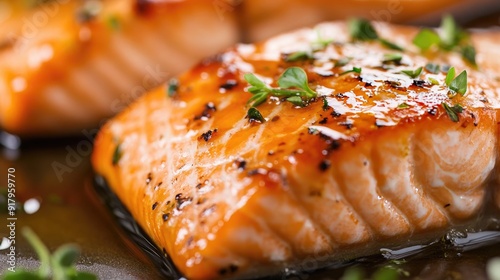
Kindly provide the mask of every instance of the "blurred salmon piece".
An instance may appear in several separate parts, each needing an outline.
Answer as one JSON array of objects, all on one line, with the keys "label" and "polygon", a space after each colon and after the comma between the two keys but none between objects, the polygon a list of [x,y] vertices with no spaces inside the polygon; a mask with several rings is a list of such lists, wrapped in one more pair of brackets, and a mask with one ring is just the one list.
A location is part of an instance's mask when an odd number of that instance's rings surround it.
[{"label": "blurred salmon piece", "polygon": [[[216,279],[222,277],[254,277],[280,273],[288,267],[299,270],[323,265],[329,261],[350,259],[379,252],[379,248],[391,248],[426,243],[441,237],[447,230],[476,227],[490,191],[488,181],[497,160],[499,89],[494,77],[469,65],[458,53],[439,51],[422,54],[411,42],[418,29],[375,23],[378,34],[405,48],[404,53],[391,50],[376,41],[352,43],[345,23],[325,23],[315,27],[281,35],[255,45],[240,45],[206,61],[179,77],[178,87],[161,87],[143,97],[103,127],[96,140],[92,161],[95,171],[103,177],[155,243],[169,255],[179,270],[189,279]],[[248,116],[250,93],[244,75],[251,72],[271,87],[277,87],[278,77],[293,66],[302,68],[307,76],[309,85],[319,96],[304,108],[278,98],[269,98],[257,108],[265,120]],[[458,71],[467,70],[467,94],[450,97],[443,72],[433,73],[425,70],[414,78],[401,72],[426,67],[429,62],[441,65],[453,65]],[[324,44],[309,57],[299,56],[300,52],[309,52],[319,41]],[[400,62],[388,61],[386,56],[401,54]],[[479,52],[478,59],[481,66],[489,59]],[[304,58],[286,61],[292,55]]]},{"label": "blurred salmon piece", "polygon": [[[306,26],[311,26],[323,21],[347,19],[354,17],[360,17],[372,20],[394,23],[403,23],[426,22],[438,21],[447,12],[455,10],[465,10],[470,11],[477,7],[478,3],[470,0],[431,0],[409,1],[387,0],[287,0],[267,1],[263,0],[241,1],[243,6],[241,20],[247,29],[245,33],[246,41],[253,42],[263,40],[277,34]],[[482,0],[483,7],[496,5],[495,0]],[[216,0],[217,2],[236,2],[227,0]]]},{"label": "blurred salmon piece", "polygon": [[102,1],[54,0],[41,5],[25,6],[27,1],[3,2],[5,7],[0,37],[0,126],[8,132],[24,136],[53,136],[77,134],[83,129],[97,126],[107,118],[117,113],[148,90],[166,81],[169,77],[187,69],[202,58],[215,53],[235,43],[239,38],[234,14],[228,14],[222,19],[210,1],[197,0],[173,1],[120,1],[116,0]]}]

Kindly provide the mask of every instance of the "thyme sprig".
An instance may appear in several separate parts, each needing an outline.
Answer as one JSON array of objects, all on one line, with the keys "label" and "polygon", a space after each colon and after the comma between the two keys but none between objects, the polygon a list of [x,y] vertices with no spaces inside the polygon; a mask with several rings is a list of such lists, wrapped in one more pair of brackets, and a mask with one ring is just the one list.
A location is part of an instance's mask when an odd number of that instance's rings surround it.
[{"label": "thyme sprig", "polygon": [[358,41],[370,41],[375,40],[380,42],[384,46],[390,49],[400,51],[404,51],[404,48],[384,38],[381,38],[373,26],[368,20],[364,19],[354,18],[349,21],[348,26],[350,35],[353,40]]},{"label": "thyme sprig", "polygon": [[448,15],[443,17],[440,28],[440,33],[428,28],[423,29],[414,37],[413,43],[423,51],[428,51],[431,47],[436,46],[440,49],[447,51],[451,51],[453,50],[458,52],[463,56],[461,57],[473,66],[477,66],[476,57],[476,51],[472,44],[469,34],[459,27],[452,16]]},{"label": "thyme sprig", "polygon": [[269,96],[274,96],[279,98],[283,98],[295,105],[301,106],[305,106],[309,101],[317,96],[317,93],[310,88],[308,84],[308,80],[306,72],[301,67],[290,67],[285,70],[278,80],[278,88],[271,87],[252,73],[248,73],[244,75],[245,80],[251,85],[247,89],[253,96],[248,100],[248,104],[252,107],[256,107],[265,102]]},{"label": "thyme sprig", "polygon": [[63,245],[56,250],[53,254],[50,254],[49,250],[32,230],[28,228],[23,228],[22,233],[23,235],[33,248],[37,254],[40,260],[40,267],[35,271],[30,271],[22,269],[19,269],[14,272],[8,271],[5,274],[2,279],[7,280],[24,280],[28,279],[41,280],[49,279],[60,280],[92,280],[97,279],[97,276],[91,273],[77,271],[75,264],[80,254],[80,249],[75,245],[69,244]]}]

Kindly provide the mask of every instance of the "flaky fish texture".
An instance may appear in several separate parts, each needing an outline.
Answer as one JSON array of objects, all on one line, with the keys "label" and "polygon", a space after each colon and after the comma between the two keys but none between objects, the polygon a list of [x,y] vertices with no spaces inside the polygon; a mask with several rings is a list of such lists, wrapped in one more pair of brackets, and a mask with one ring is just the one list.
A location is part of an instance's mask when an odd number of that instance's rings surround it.
[{"label": "flaky fish texture", "polygon": [[220,51],[234,44],[239,38],[234,14],[228,13],[223,20],[210,1],[198,0],[172,1],[159,1],[113,0],[107,1],[53,0],[31,2],[45,2],[34,7],[26,6],[28,1],[5,1],[1,7],[9,9],[10,17],[1,23],[0,38],[0,129],[23,136],[55,136],[80,134],[82,130],[99,126],[105,119],[119,112],[150,89],[164,82],[170,77],[188,69],[204,57]]},{"label": "flaky fish texture", "polygon": [[[411,43],[418,29],[374,23],[379,35],[403,47],[405,51],[394,51],[378,41],[352,42],[345,23],[326,23],[279,36],[258,44],[237,46],[200,64],[174,81],[149,93],[106,125],[97,137],[92,161],[96,172],[102,175],[154,242],[168,254],[181,272],[190,279],[252,276],[278,273],[286,267],[302,267],[300,263],[350,259],[378,252],[381,247],[400,247],[434,240],[452,228],[473,227],[493,192],[490,177],[495,167],[498,143],[498,67],[491,61],[495,34],[480,34],[472,36],[478,50],[478,69],[465,61],[459,53],[432,50],[423,54]],[[244,74],[251,73],[272,87],[278,87],[277,81],[284,71],[293,66],[305,69],[309,87],[319,95],[303,108],[273,96],[257,107],[264,120],[247,115],[251,95]],[[454,66],[457,72],[467,71],[467,92],[463,95],[453,93],[445,83],[446,72],[424,70],[427,63]],[[301,51],[311,54],[304,59],[289,59]],[[422,67],[420,75],[404,74]],[[395,53],[403,57],[391,61]]]}]

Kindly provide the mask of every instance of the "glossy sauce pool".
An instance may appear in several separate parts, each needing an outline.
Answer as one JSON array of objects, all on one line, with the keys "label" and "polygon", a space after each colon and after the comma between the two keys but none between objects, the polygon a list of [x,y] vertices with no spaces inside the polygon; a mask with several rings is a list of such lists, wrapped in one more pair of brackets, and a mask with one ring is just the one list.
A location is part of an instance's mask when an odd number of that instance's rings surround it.
[{"label": "glossy sauce pool", "polygon": [[[91,145],[88,139],[52,140],[41,143],[29,143],[18,150],[0,149],[0,191],[2,195],[0,199],[0,242],[3,237],[8,237],[7,220],[8,216],[5,203],[5,193],[7,182],[7,173],[9,168],[15,168],[16,201],[21,203],[33,198],[40,202],[40,208],[33,215],[17,211],[16,216],[16,246],[17,268],[26,267],[38,267],[36,255],[21,235],[21,228],[26,226],[35,231],[52,252],[59,246],[66,243],[77,243],[83,252],[79,260],[80,269],[96,273],[102,279],[152,279],[159,278],[157,271],[141,253],[126,238],[97,196],[92,184],[93,174],[90,165],[89,158]],[[7,269],[7,250],[0,250],[0,271]]]}]

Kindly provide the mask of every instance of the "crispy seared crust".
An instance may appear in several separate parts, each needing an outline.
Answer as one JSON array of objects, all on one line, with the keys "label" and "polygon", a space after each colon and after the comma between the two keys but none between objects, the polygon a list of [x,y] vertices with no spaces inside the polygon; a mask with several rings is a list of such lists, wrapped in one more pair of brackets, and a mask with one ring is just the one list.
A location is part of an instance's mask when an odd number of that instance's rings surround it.
[{"label": "crispy seared crust", "polygon": [[[379,33],[406,48],[401,65],[382,68],[383,54],[394,53],[377,42],[348,43],[345,23],[329,23],[277,37],[258,45],[241,45],[199,65],[179,78],[179,88],[173,97],[168,97],[166,88],[162,87],[147,95],[106,125],[97,138],[92,161],[97,174],[103,175],[133,215],[158,246],[165,249],[181,272],[192,279],[242,275],[250,273],[273,273],[283,267],[320,255],[328,255],[331,259],[350,258],[376,252],[382,246],[398,246],[430,240],[455,227],[476,225],[475,218],[484,205],[488,177],[494,168],[497,152],[497,113],[498,91],[493,73],[479,72],[466,65],[458,54],[434,52],[421,56],[410,44],[416,29],[377,24]],[[275,86],[278,77],[287,68],[296,64],[306,70],[311,88],[324,95],[302,109],[287,102],[272,99],[257,108],[267,120],[264,124],[250,123],[246,116],[250,94],[245,89],[248,85],[243,79],[244,73],[253,72]],[[423,73],[416,81],[398,72],[426,65],[429,61],[454,65],[458,72],[468,70],[468,93],[450,99],[444,81],[445,74]],[[285,62],[281,55],[309,47],[317,32],[337,42],[315,53],[315,61]],[[461,104],[464,108],[457,123],[452,121],[442,106],[443,101],[450,105]],[[345,56],[353,58],[346,66],[334,67],[334,62]],[[362,73],[339,74],[354,67],[362,67]],[[429,76],[438,79],[440,86],[427,83]],[[481,66],[488,58],[480,53],[478,57]],[[329,104],[324,108],[323,96]]]}]

